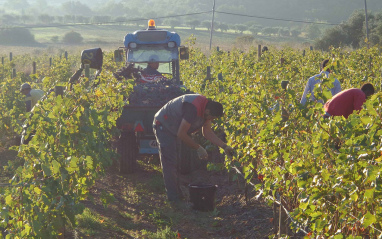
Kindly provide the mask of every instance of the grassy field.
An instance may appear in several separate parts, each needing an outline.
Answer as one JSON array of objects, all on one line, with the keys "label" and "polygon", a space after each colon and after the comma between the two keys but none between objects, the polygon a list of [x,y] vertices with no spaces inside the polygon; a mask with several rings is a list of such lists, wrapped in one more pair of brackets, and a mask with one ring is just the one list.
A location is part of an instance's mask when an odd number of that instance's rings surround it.
[{"label": "grassy field", "polygon": [[[1,46],[0,51],[0,55],[8,55],[10,51],[14,54],[40,54],[42,51],[54,54],[58,52],[67,51],[71,53],[78,53],[85,49],[96,48],[100,47],[105,51],[111,51],[123,45],[125,34],[146,28],[145,26],[127,25],[77,25],[75,26],[67,26],[58,28],[52,27],[31,28],[30,31],[35,37],[36,41],[40,43],[40,46],[35,46],[31,47],[25,46]],[[212,40],[212,49],[218,47],[223,50],[230,50],[234,48],[238,48],[245,51],[252,47],[257,47],[258,44],[265,45],[274,45],[278,48],[288,46],[295,48],[309,47],[309,42],[303,38],[291,38],[272,36],[255,36],[255,40],[251,43],[244,43],[236,41],[239,37],[244,35],[232,31],[225,32],[215,31]],[[184,28],[179,28],[171,29],[167,27],[163,27],[159,26],[159,28],[177,32],[180,36],[182,40],[182,44],[186,44],[187,40],[192,36],[196,39],[195,45],[204,51],[208,51],[210,44],[210,33],[207,29],[199,28],[195,30]],[[65,34],[70,31],[74,31],[80,33],[84,39],[82,44],[74,45],[67,45],[60,43],[53,43],[52,38],[57,36],[60,42]]]}]

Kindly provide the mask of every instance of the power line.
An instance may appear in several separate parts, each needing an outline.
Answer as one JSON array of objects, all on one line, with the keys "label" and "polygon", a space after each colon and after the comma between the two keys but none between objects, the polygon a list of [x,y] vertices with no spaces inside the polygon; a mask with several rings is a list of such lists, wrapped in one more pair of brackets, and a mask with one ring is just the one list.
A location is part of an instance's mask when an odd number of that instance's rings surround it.
[{"label": "power line", "polygon": [[[70,24],[60,24],[54,25],[34,26],[25,26],[5,27],[1,27],[0,30],[15,28],[35,29],[38,28],[58,28],[62,27],[79,26],[97,25],[108,24],[114,24],[132,22],[143,21],[147,21],[147,18],[136,18],[134,19],[130,19],[122,21],[99,22],[95,23],[80,23],[74,24],[76,23]],[[171,18],[188,16],[204,14],[213,12],[211,10],[209,11],[192,13],[184,14],[172,15],[159,17],[155,17],[155,19],[160,19]]]},{"label": "power line", "polygon": [[[34,26],[23,26],[5,27],[1,27],[0,30],[15,28],[35,29],[40,28],[56,28],[76,26],[102,25],[103,24],[115,24],[132,22],[143,21],[147,20],[147,18],[132,18],[134,19],[129,19],[122,21],[99,22],[95,23],[83,23],[61,24],[54,25]],[[291,22],[304,23],[314,24],[327,25],[339,25],[341,24],[332,23],[328,23],[308,21],[298,20],[286,19],[269,17],[249,15],[244,14],[232,13],[228,12],[218,11],[215,10],[216,13],[245,17],[257,18],[262,19],[281,21]],[[211,13],[212,11],[211,9],[210,11],[198,12],[185,14],[181,14],[164,16],[155,17],[155,19],[162,19],[180,17],[190,16]]]},{"label": "power line", "polygon": [[296,20],[288,19],[276,18],[270,17],[258,16],[242,14],[232,13],[220,11],[216,11],[214,12],[223,14],[232,15],[246,17],[257,18],[270,20],[285,21],[289,22],[306,23],[314,24],[329,25],[339,25],[341,24],[331,23],[316,22],[310,21]]}]

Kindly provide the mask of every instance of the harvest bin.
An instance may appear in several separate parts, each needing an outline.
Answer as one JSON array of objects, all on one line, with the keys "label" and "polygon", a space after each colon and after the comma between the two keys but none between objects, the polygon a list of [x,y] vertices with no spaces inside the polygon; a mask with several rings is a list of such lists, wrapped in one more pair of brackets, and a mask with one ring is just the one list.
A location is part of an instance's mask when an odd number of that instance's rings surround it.
[{"label": "harvest bin", "polygon": [[201,211],[213,211],[215,208],[215,196],[218,185],[204,184],[189,184],[188,186],[189,190],[190,200],[193,205],[193,209]]}]

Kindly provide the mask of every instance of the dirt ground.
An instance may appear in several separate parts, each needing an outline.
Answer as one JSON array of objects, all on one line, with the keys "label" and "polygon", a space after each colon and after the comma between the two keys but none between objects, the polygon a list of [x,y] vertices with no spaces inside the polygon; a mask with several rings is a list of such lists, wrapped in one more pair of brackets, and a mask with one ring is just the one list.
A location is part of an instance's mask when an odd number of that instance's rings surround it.
[{"label": "dirt ground", "polygon": [[[233,175],[221,170],[217,171],[208,171],[204,169],[200,169],[190,174],[181,176],[182,190],[186,198],[183,203],[174,205],[167,201],[161,172],[159,160],[151,158],[138,159],[138,165],[135,173],[127,175],[119,174],[118,164],[108,169],[106,175],[97,181],[90,191],[90,198],[83,202],[86,208],[84,213],[78,217],[78,225],[75,229],[67,226],[63,238],[150,238],[170,238],[165,235],[159,236],[160,232],[167,229],[178,238],[198,239],[209,238],[223,239],[250,238],[267,238],[274,233],[273,224],[273,210],[263,201],[254,199],[256,192],[249,190],[247,194],[248,201],[246,203],[244,182],[239,180],[232,181]],[[187,184],[196,182],[202,182],[218,186],[215,196],[216,209],[208,212],[203,212],[193,209],[193,205],[189,199]],[[6,165],[8,160],[13,160],[16,155],[16,151],[9,151],[4,147],[0,147],[0,166]],[[11,176],[1,173],[3,183]],[[102,198],[108,198],[109,195],[109,205],[104,206]]]},{"label": "dirt ground", "polygon": [[[178,233],[178,238],[198,239],[207,238],[233,239],[240,238],[266,238],[273,233],[273,210],[264,202],[253,199],[255,192],[250,191],[247,205],[244,194],[244,183],[230,180],[229,174],[223,171],[213,171],[199,170],[191,174],[182,176],[182,190],[186,198],[183,204],[177,205],[169,204],[166,198],[162,176],[158,169],[160,167],[159,162],[147,162],[147,160],[140,160],[136,173],[128,175],[121,175],[116,168],[110,169],[106,175],[98,181],[91,191],[94,200],[84,202],[86,207],[99,214],[101,218],[109,223],[105,228],[89,235],[77,231],[76,236],[71,233],[67,233],[66,238],[152,238],[144,235],[143,231],[155,232],[160,228],[167,226],[173,231]],[[195,180],[200,181],[200,176],[209,183],[218,186],[215,196],[216,206],[214,211],[202,212],[192,208],[193,204],[189,200],[187,182]],[[104,208],[99,200],[101,193],[113,193],[116,201]]]}]

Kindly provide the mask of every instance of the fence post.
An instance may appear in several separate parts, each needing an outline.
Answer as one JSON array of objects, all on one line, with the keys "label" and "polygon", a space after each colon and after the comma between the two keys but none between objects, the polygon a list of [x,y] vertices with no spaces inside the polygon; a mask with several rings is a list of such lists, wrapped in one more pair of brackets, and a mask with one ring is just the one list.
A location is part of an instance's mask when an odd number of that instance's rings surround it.
[{"label": "fence post", "polygon": [[68,53],[69,52],[65,51],[65,58],[67,61],[68,57]]},{"label": "fence post", "polygon": [[220,48],[219,50],[219,46],[216,47],[218,48],[216,48],[219,53]]},{"label": "fence post", "polygon": [[373,64],[373,59],[370,55],[369,71],[370,69],[371,71]]},{"label": "fence post", "polygon": [[313,46],[310,46],[310,50],[313,51]]},{"label": "fence post", "polygon": [[15,78],[16,76],[16,69],[14,67],[12,70],[12,78]]},{"label": "fence post", "polygon": [[285,58],[281,57],[280,60],[281,66],[283,66],[285,62]]},{"label": "fence post", "polygon": [[283,201],[281,197],[280,198],[279,216],[279,237],[281,237],[283,235],[287,235],[288,233],[288,225],[289,225],[288,221],[288,217],[283,207]]},{"label": "fence post", "polygon": [[306,53],[304,48],[303,53],[303,57],[305,57],[305,53]]},{"label": "fence post", "polygon": [[272,220],[274,230],[274,234],[277,235],[278,233],[278,220],[275,220],[278,218],[277,211],[277,204],[275,201],[273,204],[273,222]]},{"label": "fence post", "polygon": [[36,62],[33,62],[32,64],[33,72],[32,70],[33,74],[36,74]]},{"label": "fence post", "polygon": [[90,76],[90,65],[89,64],[85,64],[85,77],[89,78]]},{"label": "fence post", "polygon": [[210,80],[211,78],[211,67],[209,66],[207,66],[207,78],[205,79]]},{"label": "fence post", "polygon": [[261,57],[261,45],[258,45],[258,61],[260,61]]},{"label": "fence post", "polygon": [[13,56],[12,51],[11,53],[10,51],[9,58],[11,62],[13,58]]},{"label": "fence post", "polygon": [[49,64],[51,68],[52,65],[52,57],[49,58]]},{"label": "fence post", "polygon": [[218,75],[218,79],[219,81],[223,81],[223,77],[222,73],[219,73]]}]

